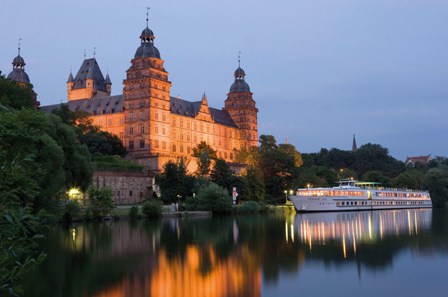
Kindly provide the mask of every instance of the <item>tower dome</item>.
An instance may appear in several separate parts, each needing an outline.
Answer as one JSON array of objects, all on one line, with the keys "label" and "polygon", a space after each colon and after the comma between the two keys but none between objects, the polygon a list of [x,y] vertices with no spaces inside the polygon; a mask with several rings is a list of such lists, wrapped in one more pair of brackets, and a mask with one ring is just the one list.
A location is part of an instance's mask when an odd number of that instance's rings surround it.
[{"label": "tower dome", "polygon": [[248,84],[245,81],[245,73],[243,69],[239,66],[235,71],[234,74],[235,80],[233,84],[232,84],[230,88],[230,92],[250,92],[250,88]]},{"label": "tower dome", "polygon": [[19,43],[18,54],[12,61],[13,68],[12,72],[10,72],[7,78],[11,79],[17,82],[26,83],[30,83],[30,80],[28,75],[25,71],[24,67],[26,64],[23,58],[20,54],[20,45]]},{"label": "tower dome", "polygon": [[154,42],[155,36],[153,32],[148,26],[148,11],[147,14],[147,20],[146,18],[147,23],[146,27],[142,32],[140,36],[141,41],[141,45],[140,46],[137,50],[134,57],[137,58],[156,58],[160,59],[160,54],[157,48],[154,46]]}]

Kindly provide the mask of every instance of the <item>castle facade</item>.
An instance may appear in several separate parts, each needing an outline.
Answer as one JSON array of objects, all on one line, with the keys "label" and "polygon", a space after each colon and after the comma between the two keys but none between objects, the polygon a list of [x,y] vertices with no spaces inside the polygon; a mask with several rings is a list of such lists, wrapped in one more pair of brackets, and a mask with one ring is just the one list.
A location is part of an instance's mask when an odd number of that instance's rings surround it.
[{"label": "castle facade", "polygon": [[[205,93],[199,101],[188,101],[171,95],[170,90],[172,85],[159,51],[154,44],[155,35],[147,25],[140,35],[140,45],[136,51],[123,83],[123,94],[111,96],[111,81],[109,75],[104,77],[95,58],[85,59],[76,75],[70,73],[67,83],[67,97],[69,109],[73,111],[82,110],[90,114],[94,125],[119,137],[128,151],[128,156],[153,171],[160,171],[167,161],[182,158],[188,162],[192,160],[193,149],[201,142],[205,142],[217,152],[218,157],[234,164],[238,150],[255,146],[258,142],[258,128],[257,117],[258,111],[249,86],[245,81],[245,72],[239,65],[234,74],[234,79],[222,109],[210,107]],[[50,111],[59,105],[41,107],[46,111]]]}]

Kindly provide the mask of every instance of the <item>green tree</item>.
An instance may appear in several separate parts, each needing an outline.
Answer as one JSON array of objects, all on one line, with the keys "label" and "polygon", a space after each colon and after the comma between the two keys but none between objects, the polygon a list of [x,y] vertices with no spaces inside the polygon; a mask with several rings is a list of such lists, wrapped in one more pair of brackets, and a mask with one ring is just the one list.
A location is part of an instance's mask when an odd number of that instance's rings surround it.
[{"label": "green tree", "polygon": [[246,173],[244,177],[247,181],[248,186],[249,190],[248,189],[249,197],[246,199],[260,202],[264,200],[265,190],[265,186],[261,175],[259,171],[254,167],[248,167]]},{"label": "green tree", "polygon": [[292,149],[288,147],[285,149],[280,149],[277,145],[274,137],[270,135],[260,135],[260,144],[258,156],[258,167],[263,177],[266,188],[266,194],[268,194],[273,202],[278,202],[283,201],[283,190],[291,188],[292,182],[297,178],[298,168],[296,165],[296,158],[295,154],[291,154]]},{"label": "green tree", "polygon": [[381,171],[385,176],[392,177],[396,176],[405,170],[404,163],[395,159],[388,154],[388,149],[381,146],[377,144],[368,143],[360,147],[355,154],[355,169],[360,176],[369,171],[376,170]]},{"label": "green tree", "polygon": [[193,157],[197,157],[198,167],[198,174],[204,176],[208,175],[210,171],[211,162],[212,160],[217,158],[216,151],[204,141],[202,141],[194,148],[193,149]]},{"label": "green tree", "polygon": [[211,179],[211,181],[224,188],[228,190],[229,193],[231,193],[233,184],[235,180],[234,175],[228,164],[222,159],[217,159],[212,170],[210,175]]},{"label": "green tree", "polygon": [[16,82],[12,80],[6,78],[0,75],[0,105],[18,110],[24,108],[35,109],[35,103],[33,94],[32,85],[18,86]]},{"label": "green tree", "polygon": [[448,199],[448,171],[438,168],[433,168],[427,171],[424,183],[424,187],[429,190],[434,207],[441,207],[445,206],[446,202]]},{"label": "green tree", "polygon": [[156,183],[160,188],[162,201],[169,203],[178,201],[178,196],[185,198],[192,195],[192,191],[194,187],[195,178],[187,174],[185,166],[182,160],[178,164],[174,163],[170,161],[165,164],[162,173],[156,176]]},{"label": "green tree", "polygon": [[229,213],[232,209],[232,202],[231,198],[228,193],[227,190],[213,183],[210,183],[197,194],[196,197],[192,197],[187,200],[187,209],[193,205],[195,210],[207,211],[211,211],[214,213]]},{"label": "green tree", "polygon": [[115,208],[115,204],[113,200],[113,193],[111,189],[107,187],[98,188],[90,187],[88,191],[88,203],[91,210],[94,218],[103,217],[110,214],[113,209]]},{"label": "green tree", "polygon": [[376,182],[380,183],[384,186],[388,186],[390,185],[390,181],[389,178],[385,177],[383,173],[381,171],[375,170],[374,170],[366,172],[362,177],[362,180],[365,181]]}]

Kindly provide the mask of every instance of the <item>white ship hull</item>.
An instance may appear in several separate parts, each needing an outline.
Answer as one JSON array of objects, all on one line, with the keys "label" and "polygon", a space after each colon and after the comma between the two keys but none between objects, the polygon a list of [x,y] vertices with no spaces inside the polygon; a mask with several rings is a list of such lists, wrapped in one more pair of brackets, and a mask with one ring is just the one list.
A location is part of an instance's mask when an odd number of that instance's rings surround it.
[{"label": "white ship hull", "polygon": [[[354,211],[371,210],[394,209],[425,208],[432,208],[432,204],[431,200],[398,200],[393,199],[389,200],[383,199],[374,199],[370,200],[366,199],[338,198],[332,197],[314,197],[292,196],[287,197],[293,204],[297,212],[313,212],[336,211]],[[345,205],[341,205],[343,201]]]}]

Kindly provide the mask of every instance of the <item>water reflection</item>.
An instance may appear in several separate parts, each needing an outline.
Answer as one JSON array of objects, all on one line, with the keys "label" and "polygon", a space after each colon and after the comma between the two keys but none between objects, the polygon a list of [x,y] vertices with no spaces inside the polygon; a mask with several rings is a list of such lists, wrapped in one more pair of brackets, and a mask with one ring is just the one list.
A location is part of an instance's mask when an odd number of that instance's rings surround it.
[{"label": "water reflection", "polygon": [[447,251],[448,244],[446,232],[447,220],[446,211],[440,215],[430,209],[414,210],[285,215],[278,216],[222,217],[207,219],[172,219],[159,222],[118,222],[94,224],[78,224],[66,228],[61,226],[54,228],[42,244],[48,255],[47,259],[26,282],[26,296],[65,296],[70,297],[137,296],[262,296],[263,288],[270,287],[280,288],[282,275],[288,274],[299,277],[305,263],[331,263],[349,265],[353,263],[359,271],[361,267],[375,270],[390,267],[395,255],[408,248],[416,255]]},{"label": "water reflection", "polygon": [[419,229],[423,231],[427,231],[431,228],[432,213],[432,209],[410,209],[408,210],[393,210],[369,212],[344,212],[303,214],[295,216],[294,221],[288,229],[286,224],[286,240],[288,243],[288,238],[294,239],[294,226],[295,224],[301,242],[312,250],[313,245],[318,245],[325,246],[329,241],[340,242],[341,250],[345,259],[350,251],[356,256],[358,244],[373,244],[384,239],[384,237],[392,235],[398,237],[405,235],[411,236],[418,235]]}]

